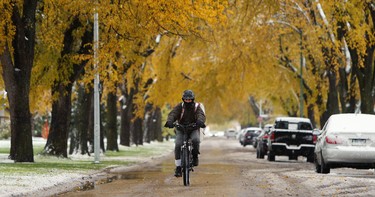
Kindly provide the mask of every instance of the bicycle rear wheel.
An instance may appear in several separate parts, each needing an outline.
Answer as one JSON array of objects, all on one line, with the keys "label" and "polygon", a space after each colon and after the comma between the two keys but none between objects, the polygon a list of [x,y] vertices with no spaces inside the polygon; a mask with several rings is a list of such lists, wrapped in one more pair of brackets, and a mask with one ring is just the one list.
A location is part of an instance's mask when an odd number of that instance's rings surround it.
[{"label": "bicycle rear wheel", "polygon": [[183,155],[182,160],[183,160],[182,162],[183,180],[184,186],[189,186],[190,184],[190,163],[189,152],[188,148],[184,148],[182,152],[182,157]]}]

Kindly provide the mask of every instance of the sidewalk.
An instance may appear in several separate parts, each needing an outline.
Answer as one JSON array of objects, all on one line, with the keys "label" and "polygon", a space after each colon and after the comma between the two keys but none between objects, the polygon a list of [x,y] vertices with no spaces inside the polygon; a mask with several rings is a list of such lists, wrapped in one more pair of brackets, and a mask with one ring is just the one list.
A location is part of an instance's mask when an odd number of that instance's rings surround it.
[{"label": "sidewalk", "polygon": [[[172,153],[174,145],[174,141],[161,142],[163,143],[157,142],[146,143],[142,146],[135,146],[127,147],[119,145],[120,152],[129,152],[140,151],[147,152],[147,154],[130,154],[126,156],[106,156],[102,154],[100,156],[100,162],[103,163],[120,161],[122,162],[127,161],[130,163],[126,165],[114,165],[108,166],[102,169],[96,169],[98,164],[94,164],[94,155],[89,156],[85,155],[69,155],[69,159],[61,159],[53,157],[45,157],[38,155],[34,155],[35,163],[25,163],[16,165],[13,161],[8,159],[8,154],[0,154],[0,196],[50,196],[76,189],[82,189],[82,187],[90,187],[97,181],[106,177],[106,172],[110,169],[114,169],[118,168],[122,170],[138,166],[156,159],[164,157]],[[73,170],[62,169],[58,167],[41,171],[27,171],[25,165],[36,165],[48,161],[62,163],[74,161],[75,162],[83,162],[85,166],[88,170]],[[47,140],[40,138],[33,138],[33,146],[44,146]],[[0,140],[0,148],[6,148],[11,146],[9,140]],[[23,165],[21,169],[16,166]],[[93,170],[89,170],[92,164]]]}]

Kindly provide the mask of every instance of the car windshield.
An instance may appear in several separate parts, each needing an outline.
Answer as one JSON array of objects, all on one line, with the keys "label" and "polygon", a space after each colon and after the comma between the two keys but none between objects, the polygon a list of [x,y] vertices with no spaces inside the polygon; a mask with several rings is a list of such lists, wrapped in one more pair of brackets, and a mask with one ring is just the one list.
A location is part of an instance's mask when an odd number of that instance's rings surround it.
[{"label": "car windshield", "polygon": [[312,125],[306,122],[298,122],[300,123],[295,122],[279,121],[277,123],[276,121],[275,128],[278,129],[283,129],[298,130],[296,129],[305,130],[312,130]]},{"label": "car windshield", "polygon": [[300,123],[299,124],[299,129],[302,130],[312,130],[313,129],[311,125],[312,124],[302,122]]}]

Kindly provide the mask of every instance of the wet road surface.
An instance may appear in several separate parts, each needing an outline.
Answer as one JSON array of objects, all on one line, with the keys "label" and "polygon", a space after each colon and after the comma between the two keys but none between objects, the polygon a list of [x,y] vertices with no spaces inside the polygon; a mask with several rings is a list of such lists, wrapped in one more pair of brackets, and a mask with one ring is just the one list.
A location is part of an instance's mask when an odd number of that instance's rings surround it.
[{"label": "wet road surface", "polygon": [[111,182],[104,184],[95,184],[94,189],[86,191],[76,191],[63,194],[62,196],[128,196],[136,197],[155,196],[226,196],[230,197],[235,196],[260,196],[374,196],[375,192],[375,176],[373,170],[337,169],[333,169],[331,174],[327,175],[318,174],[314,172],[314,165],[311,163],[307,163],[305,158],[301,157],[296,161],[290,161],[283,157],[276,157],[276,162],[270,162],[265,159],[256,159],[255,150],[252,146],[241,147],[237,140],[214,137],[204,139],[201,144],[200,164],[191,175],[191,185],[187,187],[183,185],[182,178],[177,178],[173,176],[174,172],[174,160],[172,154],[163,160],[152,163],[135,169],[131,171],[120,172],[122,171],[111,172],[105,182]]}]

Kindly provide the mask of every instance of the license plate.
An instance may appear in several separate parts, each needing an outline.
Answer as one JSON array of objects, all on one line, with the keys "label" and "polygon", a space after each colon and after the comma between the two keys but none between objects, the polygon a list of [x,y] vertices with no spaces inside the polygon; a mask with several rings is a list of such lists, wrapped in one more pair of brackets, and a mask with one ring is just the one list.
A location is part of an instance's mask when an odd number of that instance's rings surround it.
[{"label": "license plate", "polygon": [[362,146],[366,144],[366,139],[352,139],[352,145],[357,146]]},{"label": "license plate", "polygon": [[298,149],[298,146],[296,145],[289,145],[289,149]]}]

